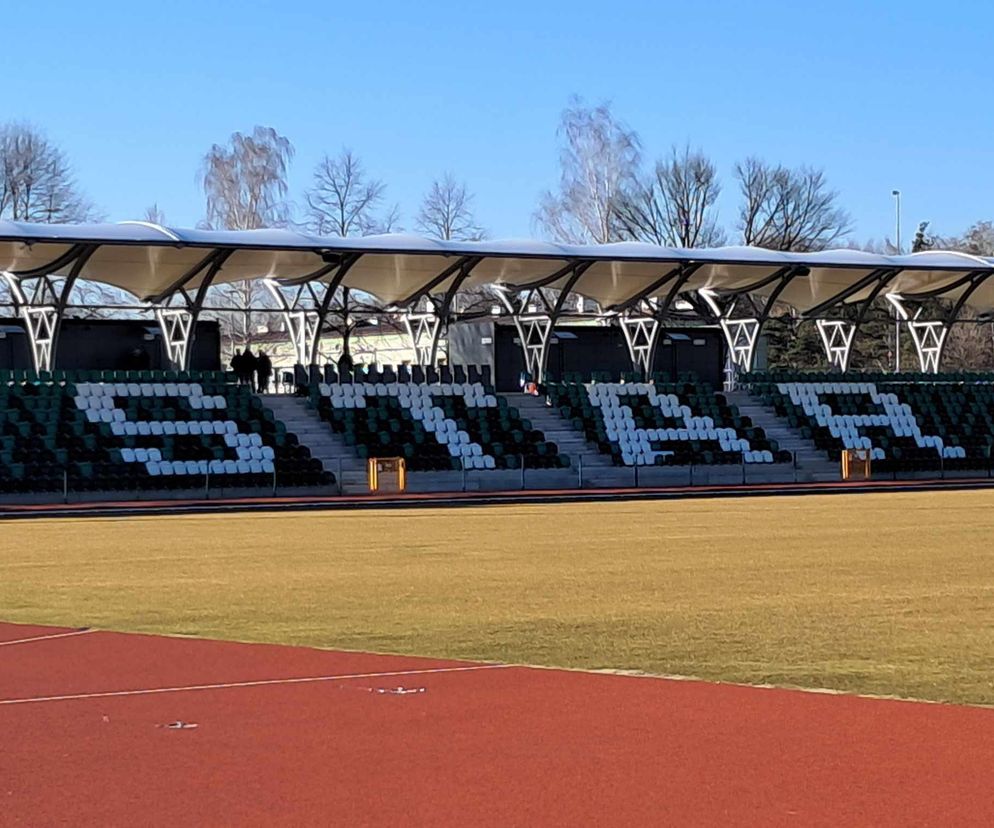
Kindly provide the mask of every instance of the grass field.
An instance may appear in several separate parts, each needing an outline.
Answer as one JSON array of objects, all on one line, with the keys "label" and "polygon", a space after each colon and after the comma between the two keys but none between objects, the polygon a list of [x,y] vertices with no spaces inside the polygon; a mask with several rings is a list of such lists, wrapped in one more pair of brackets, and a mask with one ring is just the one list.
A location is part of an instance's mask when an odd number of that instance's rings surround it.
[{"label": "grass field", "polygon": [[994,705],[994,492],[933,493],[441,509],[11,522],[0,527],[0,620],[71,625],[586,668],[612,668]]}]

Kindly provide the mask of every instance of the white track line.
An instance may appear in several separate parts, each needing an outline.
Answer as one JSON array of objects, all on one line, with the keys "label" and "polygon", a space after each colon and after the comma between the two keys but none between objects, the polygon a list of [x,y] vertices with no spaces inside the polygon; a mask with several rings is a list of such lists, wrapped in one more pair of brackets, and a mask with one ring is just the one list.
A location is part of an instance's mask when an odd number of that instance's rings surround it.
[{"label": "white track line", "polygon": [[417,670],[411,670],[332,675],[309,677],[264,680],[129,690],[111,691],[38,697],[17,698],[0,700],[0,705],[10,705],[146,695],[212,690],[339,681],[364,678],[380,678],[466,672],[508,668],[516,665],[504,664],[485,664],[462,667],[428,668]]},{"label": "white track line", "polygon": [[0,647],[9,646],[34,642],[71,637],[92,633],[97,631],[94,629],[83,629],[62,633],[45,635],[6,641],[0,641]]}]

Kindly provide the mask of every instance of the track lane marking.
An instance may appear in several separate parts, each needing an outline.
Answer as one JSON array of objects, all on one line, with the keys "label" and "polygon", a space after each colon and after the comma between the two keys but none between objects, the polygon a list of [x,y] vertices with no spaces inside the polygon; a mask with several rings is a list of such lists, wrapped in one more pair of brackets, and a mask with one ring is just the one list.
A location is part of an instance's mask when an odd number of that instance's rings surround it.
[{"label": "track lane marking", "polygon": [[461,667],[450,667],[332,675],[294,678],[257,680],[237,682],[126,690],[6,699],[0,699],[0,706],[119,697],[254,687],[288,685],[340,681],[355,679],[397,677],[466,672],[511,668],[518,665],[500,663],[476,665]]},{"label": "track lane marking", "polygon": [[0,641],[0,647],[64,638],[88,634],[96,632],[97,630],[90,628],[61,633],[30,637],[6,641]]}]

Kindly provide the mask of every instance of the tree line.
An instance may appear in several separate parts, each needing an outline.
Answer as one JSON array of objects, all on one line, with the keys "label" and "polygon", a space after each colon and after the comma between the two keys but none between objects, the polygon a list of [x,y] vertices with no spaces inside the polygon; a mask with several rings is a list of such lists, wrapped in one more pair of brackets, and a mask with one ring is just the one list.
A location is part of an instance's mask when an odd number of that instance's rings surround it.
[{"label": "tree line", "polygon": [[[701,149],[675,144],[653,159],[647,156],[640,134],[617,117],[609,104],[589,105],[574,97],[562,113],[557,133],[560,148],[558,185],[540,195],[531,221],[536,235],[555,241],[578,244],[640,241],[686,249],[736,243],[786,251],[812,252],[845,245],[880,252],[897,252],[892,242],[855,244],[852,239],[853,221],[821,168],[805,165],[792,167],[749,155],[734,165],[731,177],[738,196],[732,226],[722,224],[717,207],[724,187],[715,164]],[[203,228],[239,230],[282,227],[341,237],[395,232],[406,228],[400,205],[388,198],[388,184],[370,172],[356,152],[349,148],[321,156],[300,199],[292,199],[288,179],[296,151],[289,138],[270,127],[257,126],[249,132],[237,132],[204,152],[197,178],[204,195]],[[0,219],[48,223],[77,223],[101,220],[105,216],[86,194],[65,151],[33,125],[11,122],[0,125]],[[452,172],[446,172],[431,180],[411,220],[413,231],[442,240],[481,240],[489,235],[476,216],[474,192]],[[815,331],[799,329],[800,320],[783,307],[771,327],[772,358],[783,364],[804,368],[822,361]],[[251,340],[256,321],[247,309],[269,302],[260,284],[247,282],[218,287],[214,294],[223,306],[246,311],[225,323],[233,346]],[[994,256],[994,223],[981,220],[959,236],[929,236],[922,222],[914,243],[915,250],[932,246]],[[856,350],[854,366],[883,367],[894,356],[888,336],[877,336]],[[146,209],[143,219],[163,225],[168,219],[157,201]],[[991,362],[989,334],[969,334],[982,344],[985,364]],[[82,285],[89,302],[106,294],[103,289]],[[980,357],[980,347],[967,349],[964,359]]]}]

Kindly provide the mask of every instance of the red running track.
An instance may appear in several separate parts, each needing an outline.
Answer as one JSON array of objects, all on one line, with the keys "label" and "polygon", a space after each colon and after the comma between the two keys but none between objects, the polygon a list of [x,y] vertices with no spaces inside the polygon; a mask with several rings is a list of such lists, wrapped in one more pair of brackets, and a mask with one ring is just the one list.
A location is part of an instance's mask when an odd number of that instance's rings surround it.
[{"label": "red running track", "polygon": [[[0,825],[442,825],[994,825],[994,714],[993,710],[622,676],[101,632],[9,643],[74,631],[0,624]],[[163,725],[178,721],[198,726],[176,730]],[[240,686],[169,690],[222,683]]]}]

